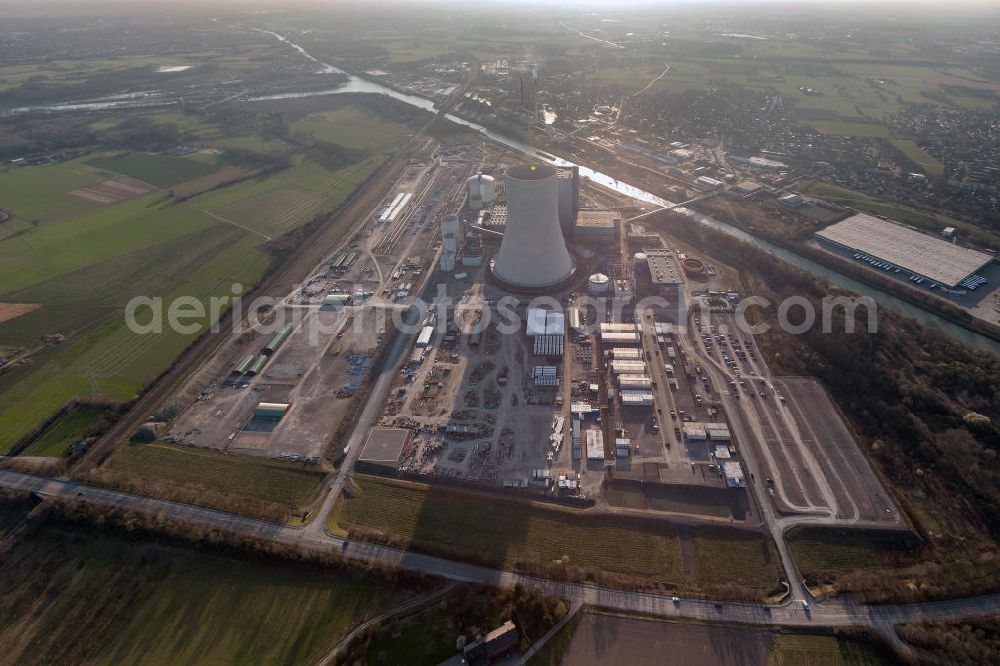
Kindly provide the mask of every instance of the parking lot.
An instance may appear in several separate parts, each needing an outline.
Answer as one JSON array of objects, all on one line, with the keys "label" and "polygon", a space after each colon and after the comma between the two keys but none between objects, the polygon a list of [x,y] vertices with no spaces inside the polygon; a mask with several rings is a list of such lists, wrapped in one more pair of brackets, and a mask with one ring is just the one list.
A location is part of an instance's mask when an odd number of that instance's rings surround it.
[{"label": "parking lot", "polygon": [[828,518],[831,524],[869,523],[890,525],[899,522],[898,509],[885,491],[840,413],[819,382],[812,378],[774,378],[757,352],[751,336],[740,330],[730,313],[714,313],[695,320],[700,354],[707,355],[713,364],[723,372],[723,395],[733,407],[730,412],[739,422],[740,429],[748,435],[742,446],[753,459],[762,479],[751,474],[750,483],[764,483],[779,511],[788,514],[809,514]]}]

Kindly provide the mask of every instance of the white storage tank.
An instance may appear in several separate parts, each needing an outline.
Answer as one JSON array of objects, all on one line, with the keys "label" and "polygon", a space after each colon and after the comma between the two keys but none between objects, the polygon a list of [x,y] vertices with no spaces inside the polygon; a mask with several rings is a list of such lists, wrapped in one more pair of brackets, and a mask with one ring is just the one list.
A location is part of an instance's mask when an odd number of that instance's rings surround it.
[{"label": "white storage tank", "polygon": [[608,293],[610,286],[610,278],[606,275],[602,273],[595,273],[590,276],[588,280],[588,291],[593,295],[605,295]]}]

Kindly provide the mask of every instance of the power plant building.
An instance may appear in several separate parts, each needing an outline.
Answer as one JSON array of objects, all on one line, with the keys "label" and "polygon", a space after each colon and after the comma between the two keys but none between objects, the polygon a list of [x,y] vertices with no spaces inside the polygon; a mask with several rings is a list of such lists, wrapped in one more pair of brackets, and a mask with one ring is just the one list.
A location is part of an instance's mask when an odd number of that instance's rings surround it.
[{"label": "power plant building", "polygon": [[603,334],[614,332],[637,332],[637,325],[633,323],[613,322],[602,322],[599,326],[600,332]]},{"label": "power plant building", "polygon": [[562,167],[558,169],[559,182],[558,187],[558,208],[560,224],[565,238],[571,238],[575,230],[579,209],[579,194],[580,186],[579,167]]},{"label": "power plant building", "polygon": [[654,293],[665,296],[675,295],[683,282],[680,268],[672,251],[666,248],[660,249],[650,249],[635,255],[634,260],[634,278],[637,289],[649,288]]},{"label": "power plant building", "polygon": [[555,166],[534,164],[513,166],[508,169],[505,177],[507,200],[507,222],[500,248],[494,260],[492,275],[503,285],[515,290],[540,291],[558,287],[573,276],[574,263],[566,246],[559,216],[559,174]]},{"label": "power plant building", "polygon": [[575,239],[581,241],[608,241],[617,238],[621,222],[621,216],[618,211],[610,209],[582,209],[578,211],[575,227]]}]

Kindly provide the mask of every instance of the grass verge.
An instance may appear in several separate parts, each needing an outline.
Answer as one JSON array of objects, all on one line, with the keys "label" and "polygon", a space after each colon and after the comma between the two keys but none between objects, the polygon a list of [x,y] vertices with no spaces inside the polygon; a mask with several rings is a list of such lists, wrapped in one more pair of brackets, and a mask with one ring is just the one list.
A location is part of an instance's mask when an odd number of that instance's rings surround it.
[{"label": "grass verge", "polygon": [[[659,584],[679,589],[694,589],[695,583],[684,570],[680,539],[670,522],[613,515],[589,514],[573,510],[464,490],[359,475],[355,480],[360,491],[341,498],[331,514],[329,528],[355,536],[507,569],[528,570],[543,567],[551,573],[574,571],[588,576],[599,573],[621,578],[623,583]],[[712,586],[724,584],[735,594],[762,596],[777,585],[779,574],[777,558],[761,535],[713,528],[693,528],[693,534],[701,560],[698,567],[701,580]]]},{"label": "grass verge", "polygon": [[102,468],[93,473],[92,481],[132,492],[199,504],[272,520],[284,520],[315,497],[327,473],[315,466],[246,456],[230,455],[208,450],[156,443],[121,446]]}]

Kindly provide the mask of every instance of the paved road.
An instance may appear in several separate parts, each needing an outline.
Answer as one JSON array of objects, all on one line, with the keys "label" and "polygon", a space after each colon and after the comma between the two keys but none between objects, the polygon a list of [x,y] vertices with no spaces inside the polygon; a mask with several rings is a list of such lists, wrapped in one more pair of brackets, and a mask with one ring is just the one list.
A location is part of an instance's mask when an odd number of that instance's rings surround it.
[{"label": "paved road", "polygon": [[441,577],[451,580],[509,587],[520,584],[567,600],[571,603],[583,603],[624,611],[645,613],[667,617],[736,622],[760,625],[818,626],[826,627],[861,625],[891,632],[892,625],[919,620],[952,620],[970,616],[1000,612],[1000,594],[920,604],[861,605],[849,600],[834,600],[815,603],[809,611],[793,602],[772,606],[756,603],[716,602],[683,598],[676,603],[665,593],[621,590],[586,584],[552,581],[345,538],[319,532],[279,525],[216,510],[90,486],[74,481],[46,478],[0,469],[0,486],[31,491],[43,497],[73,498],[99,505],[111,506],[190,521],[238,535],[262,538],[320,552],[339,552],[348,558],[372,564],[379,564]]},{"label": "paved road", "polygon": [[[703,370],[712,381],[716,394],[720,396],[725,412],[730,418],[730,425],[738,442],[748,442],[753,435],[746,431],[741,418],[731,418],[741,416],[740,407],[728,394],[729,373],[713,357],[703,353],[696,340],[691,339],[695,314],[691,312],[687,320],[678,324],[677,341],[690,359],[700,359]],[[777,548],[788,587],[791,603],[798,604],[812,598],[803,581],[783,535],[783,528],[773,504],[759,483],[749,483],[748,492],[753,493],[761,517]],[[744,449],[743,461],[748,470],[758,478],[762,478],[751,456],[747,456]],[[693,298],[689,290],[686,297]]]}]

